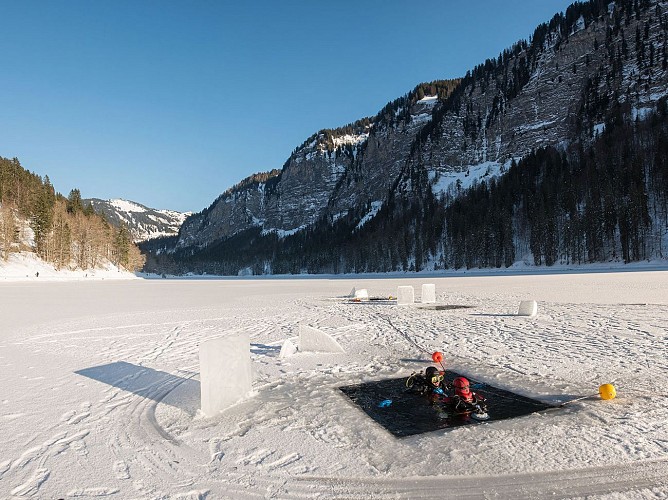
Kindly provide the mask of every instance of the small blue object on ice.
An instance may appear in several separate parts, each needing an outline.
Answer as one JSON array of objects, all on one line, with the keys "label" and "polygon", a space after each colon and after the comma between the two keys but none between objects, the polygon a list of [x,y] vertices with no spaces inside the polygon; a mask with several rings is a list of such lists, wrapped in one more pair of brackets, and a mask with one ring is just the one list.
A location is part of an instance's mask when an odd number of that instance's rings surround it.
[{"label": "small blue object on ice", "polygon": [[383,408],[388,407],[392,404],[392,400],[391,399],[387,399],[382,401],[378,404],[378,407]]}]

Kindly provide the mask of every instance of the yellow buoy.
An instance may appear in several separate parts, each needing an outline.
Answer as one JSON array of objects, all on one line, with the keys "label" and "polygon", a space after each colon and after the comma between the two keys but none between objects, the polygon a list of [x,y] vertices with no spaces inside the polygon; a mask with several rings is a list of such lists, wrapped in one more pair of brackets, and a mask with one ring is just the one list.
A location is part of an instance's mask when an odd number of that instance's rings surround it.
[{"label": "yellow buoy", "polygon": [[611,384],[604,384],[599,387],[599,393],[602,399],[607,400],[614,399],[616,396],[616,391],[615,387]]}]

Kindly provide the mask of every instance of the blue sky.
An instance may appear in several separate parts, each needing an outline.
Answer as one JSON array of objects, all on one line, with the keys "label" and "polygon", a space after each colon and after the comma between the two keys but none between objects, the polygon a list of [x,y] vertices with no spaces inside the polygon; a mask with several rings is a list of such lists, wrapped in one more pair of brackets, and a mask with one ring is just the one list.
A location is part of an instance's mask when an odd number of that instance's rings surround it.
[{"label": "blue sky", "polygon": [[19,159],[26,169],[49,176],[57,191],[65,195],[77,187],[84,197],[129,199],[152,207],[197,212],[210,205],[221,192],[253,173],[282,167],[292,150],[317,130],[340,126],[377,113],[385,104],[407,93],[420,82],[463,76],[467,70],[531,34],[535,27],[572,3],[561,0],[448,1],[420,4],[395,0],[275,1],[72,0],[50,1],[0,1],[0,67],[0,156]]}]

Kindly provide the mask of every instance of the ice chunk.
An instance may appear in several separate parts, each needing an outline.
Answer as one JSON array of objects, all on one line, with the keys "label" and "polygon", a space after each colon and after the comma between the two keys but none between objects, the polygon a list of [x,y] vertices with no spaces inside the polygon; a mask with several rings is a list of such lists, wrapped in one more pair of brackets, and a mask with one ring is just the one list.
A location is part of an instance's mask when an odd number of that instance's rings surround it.
[{"label": "ice chunk", "polygon": [[537,312],[537,302],[533,300],[525,301],[520,302],[519,308],[517,314],[520,316],[527,316],[531,317],[536,316]]},{"label": "ice chunk", "polygon": [[421,303],[436,303],[436,297],[435,284],[423,284],[422,286]]},{"label": "ice chunk", "polygon": [[314,328],[304,325],[299,325],[299,351],[324,352],[332,352],[341,353],[345,352],[338,342],[326,333]]},{"label": "ice chunk", "polygon": [[290,339],[286,339],[283,344],[280,352],[279,357],[283,358],[288,357],[293,355],[298,351],[297,347]]},{"label": "ice chunk", "polygon": [[200,362],[201,408],[203,413],[208,416],[212,416],[246,396],[251,390],[251,377],[250,342],[248,333],[233,336],[217,338],[205,341],[200,344],[199,354]]},{"label": "ice chunk", "polygon": [[397,305],[408,305],[414,303],[414,290],[413,286],[398,286],[397,291]]}]

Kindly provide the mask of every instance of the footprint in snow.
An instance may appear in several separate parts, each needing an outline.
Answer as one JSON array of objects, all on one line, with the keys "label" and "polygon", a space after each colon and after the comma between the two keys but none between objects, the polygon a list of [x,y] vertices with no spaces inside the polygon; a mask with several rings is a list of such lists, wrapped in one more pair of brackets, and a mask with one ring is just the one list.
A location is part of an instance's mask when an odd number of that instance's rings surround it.
[{"label": "footprint in snow", "polygon": [[125,461],[121,460],[114,463],[114,472],[117,479],[121,480],[125,480],[130,479],[129,467]]}]

